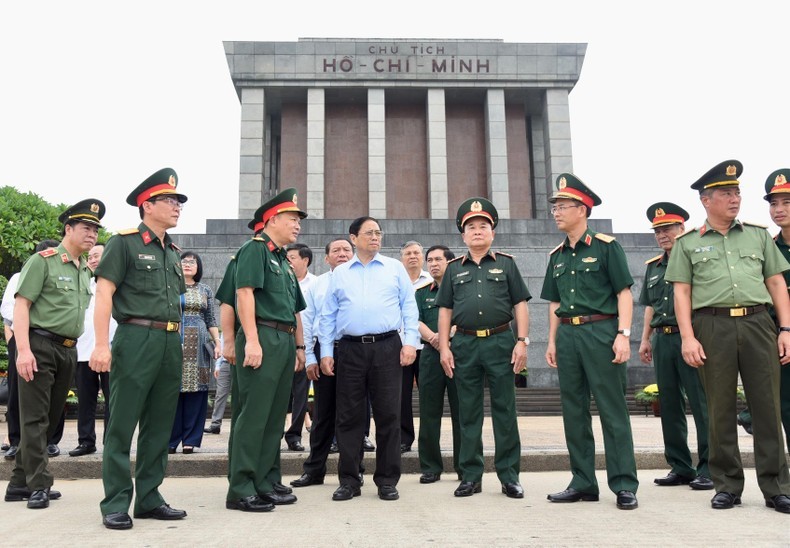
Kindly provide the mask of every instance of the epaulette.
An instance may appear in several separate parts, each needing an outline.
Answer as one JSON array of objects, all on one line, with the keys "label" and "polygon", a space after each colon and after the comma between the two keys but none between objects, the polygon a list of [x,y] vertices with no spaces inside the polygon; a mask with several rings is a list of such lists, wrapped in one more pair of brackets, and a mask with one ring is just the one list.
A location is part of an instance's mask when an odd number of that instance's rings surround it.
[{"label": "epaulette", "polygon": [[264,242],[265,240],[265,239],[259,236],[254,236],[252,239],[252,240]]},{"label": "epaulette", "polygon": [[128,228],[130,229],[126,229],[118,231],[118,234],[124,236],[138,233],[139,232],[139,228]]},{"label": "epaulette", "polygon": [[48,248],[37,253],[41,256],[45,258],[53,256],[57,254],[58,252],[57,248],[52,247],[54,248]]},{"label": "epaulette", "polygon": [[691,227],[693,228],[688,229],[683,233],[675,237],[676,240],[684,236],[693,232],[695,232],[699,229],[695,227]]},{"label": "epaulette", "polygon": [[766,225],[750,222],[746,221],[742,221],[743,225],[756,227],[764,229],[768,229],[768,226]]},{"label": "epaulette", "polygon": [[431,285],[434,283],[433,280],[431,280],[424,283],[424,284],[415,288],[415,291],[422,289]]},{"label": "epaulette", "polygon": [[553,249],[551,250],[549,254],[552,255],[563,247],[564,242],[562,243],[561,243]]},{"label": "epaulette", "polygon": [[448,262],[449,265],[451,263],[457,261],[463,258],[466,255],[460,255],[456,257],[449,261]]},{"label": "epaulette", "polygon": [[171,248],[178,252],[180,252],[182,251],[180,247],[175,244],[174,242],[170,242],[170,244]]},{"label": "epaulette", "polygon": [[663,253],[645,261],[645,264],[649,264],[655,262],[659,260],[663,257]]},{"label": "epaulette", "polygon": [[610,243],[614,241],[615,241],[615,237],[606,234],[600,233],[595,233],[595,238],[602,241],[606,243]]},{"label": "epaulette", "polygon": [[497,255],[500,255],[511,258],[511,260],[514,256],[511,254],[499,251],[495,251],[496,256]]}]

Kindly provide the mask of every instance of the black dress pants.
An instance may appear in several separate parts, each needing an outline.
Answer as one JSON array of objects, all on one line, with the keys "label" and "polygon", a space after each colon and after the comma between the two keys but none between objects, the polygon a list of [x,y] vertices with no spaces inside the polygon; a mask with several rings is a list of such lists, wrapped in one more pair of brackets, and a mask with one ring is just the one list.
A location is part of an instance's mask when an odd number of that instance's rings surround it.
[{"label": "black dress pants", "polygon": [[421,350],[417,350],[417,356],[413,364],[402,368],[401,424],[401,444],[409,448],[411,448],[415,440],[415,433],[412,404],[412,397],[415,380],[419,380],[419,362]]},{"label": "black dress pants", "polygon": [[78,422],[77,427],[79,444],[84,444],[90,446],[96,446],[96,436],[95,427],[96,409],[99,389],[101,389],[105,399],[104,425],[105,431],[109,420],[109,372],[97,373],[91,370],[87,361],[77,362],[75,376],[78,399]]}]

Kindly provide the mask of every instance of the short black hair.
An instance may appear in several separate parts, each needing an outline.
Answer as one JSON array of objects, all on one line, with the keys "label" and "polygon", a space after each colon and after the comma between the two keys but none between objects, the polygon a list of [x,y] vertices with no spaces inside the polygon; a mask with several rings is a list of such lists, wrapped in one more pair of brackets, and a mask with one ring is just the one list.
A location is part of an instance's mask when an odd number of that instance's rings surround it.
[{"label": "short black hair", "polygon": [[312,264],[313,254],[309,247],[303,243],[295,243],[291,244],[288,244],[285,249],[287,254],[288,251],[294,250],[298,251],[300,258],[304,259],[307,258],[308,260],[308,267]]},{"label": "short black hair", "polygon": [[200,257],[197,253],[190,251],[186,251],[181,254],[180,259],[182,260],[190,257],[194,258],[197,264],[196,267],[196,273],[193,278],[196,283],[200,281],[202,277],[203,272],[202,261]]},{"label": "short black hair", "polygon": [[353,245],[349,238],[344,236],[339,236],[328,241],[326,245],[325,246],[325,255],[328,255],[330,248],[331,244],[337,241],[344,241],[348,243],[352,248],[352,252],[353,250]]},{"label": "short black hair", "polygon": [[358,236],[362,225],[368,221],[373,221],[380,226],[380,223],[377,219],[370,216],[363,216],[354,220],[349,227],[349,234],[351,235]]},{"label": "short black hair", "polygon": [[57,248],[60,243],[58,240],[50,239],[41,240],[35,247],[33,251],[37,253],[45,250],[51,248]]},{"label": "short black hair", "polygon": [[425,257],[427,261],[427,259],[429,254],[436,250],[443,250],[445,259],[449,261],[455,258],[454,254],[447,246],[439,244],[440,245],[434,245],[429,248],[426,252]]}]

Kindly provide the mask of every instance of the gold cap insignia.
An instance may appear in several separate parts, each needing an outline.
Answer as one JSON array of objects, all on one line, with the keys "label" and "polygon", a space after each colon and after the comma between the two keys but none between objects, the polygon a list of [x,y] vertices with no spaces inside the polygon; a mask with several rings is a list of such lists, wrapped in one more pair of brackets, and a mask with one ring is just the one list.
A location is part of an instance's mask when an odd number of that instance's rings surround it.
[{"label": "gold cap insignia", "polygon": [[170,176],[168,182],[169,185],[173,187],[176,187],[176,180],[175,176],[171,175]]},{"label": "gold cap insignia", "polygon": [[298,205],[297,200],[297,194],[294,194],[292,198],[292,201],[294,205]]},{"label": "gold cap insignia", "polygon": [[475,212],[480,212],[483,210],[482,205],[479,201],[475,201],[471,204],[470,209],[470,211]]},{"label": "gold cap insignia", "polygon": [[729,176],[735,176],[737,171],[736,166],[732,165],[728,165],[726,169],[726,175]]},{"label": "gold cap insignia", "polygon": [[662,217],[666,214],[664,210],[661,208],[657,208],[655,211],[655,216],[658,217]]},{"label": "gold cap insignia", "polygon": [[99,213],[100,209],[99,205],[95,203],[92,203],[90,207],[90,211],[93,213]]},{"label": "gold cap insignia", "polygon": [[565,188],[566,188],[567,184],[566,178],[565,177],[561,177],[558,184],[558,188],[561,190]]},{"label": "gold cap insignia", "polygon": [[787,181],[785,175],[780,173],[776,178],[775,181],[774,186],[778,186],[787,184]]}]

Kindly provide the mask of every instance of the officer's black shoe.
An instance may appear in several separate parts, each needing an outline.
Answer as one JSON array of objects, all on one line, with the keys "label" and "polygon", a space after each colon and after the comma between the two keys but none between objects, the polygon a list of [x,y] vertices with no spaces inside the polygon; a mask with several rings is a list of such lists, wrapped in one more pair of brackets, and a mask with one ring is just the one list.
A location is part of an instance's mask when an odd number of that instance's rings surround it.
[{"label": "officer's black shoe", "polygon": [[739,417],[737,419],[737,424],[743,427],[746,432],[751,435],[753,435],[753,433],[752,424],[743,420]]},{"label": "officer's black shoe", "polygon": [[[9,484],[6,489],[5,498],[5,502],[18,502],[28,500],[34,492],[25,486],[21,487],[12,486]],[[49,500],[55,500],[61,498],[61,494],[59,491],[50,489],[49,492]]]},{"label": "officer's black shoe", "polygon": [[741,505],[741,497],[734,494],[725,492],[717,492],[710,502],[713,509],[730,509],[737,505]]},{"label": "officer's black shoe", "polygon": [[337,453],[339,452],[339,448],[336,442],[332,442],[330,446],[329,453],[332,454]]},{"label": "officer's black shoe", "polygon": [[337,501],[341,501],[350,500],[354,497],[361,496],[361,489],[357,487],[354,487],[349,484],[341,484],[335,491],[332,496],[332,500]]},{"label": "officer's black shoe", "polygon": [[138,519],[176,520],[181,519],[187,516],[187,512],[182,510],[173,509],[168,504],[164,503],[158,507],[148,511],[140,513],[134,513],[134,518]]},{"label": "officer's black shoe", "polygon": [[378,487],[378,497],[382,500],[398,500],[399,496],[397,489],[394,485],[389,485],[385,484]]},{"label": "officer's black shoe", "polygon": [[433,483],[439,481],[441,477],[441,473],[434,473],[428,472],[422,474],[419,479],[421,484],[428,484]]},{"label": "officer's black shoe", "polygon": [[698,475],[694,480],[689,483],[690,488],[696,490],[711,490],[715,487],[711,479],[707,477],[702,475]]},{"label": "officer's black shoe", "polygon": [[297,452],[301,452],[305,451],[305,447],[298,441],[291,441],[293,442],[288,442],[287,445],[289,450]]},{"label": "officer's black shoe", "polygon": [[69,456],[74,457],[84,456],[85,455],[95,453],[97,450],[95,445],[80,444],[74,449],[69,452]]},{"label": "officer's black shoe", "polygon": [[274,492],[283,495],[291,494],[293,491],[291,488],[284,485],[280,482],[276,482],[272,484]]},{"label": "officer's black shoe", "polygon": [[412,449],[411,446],[409,446],[405,444],[401,444],[400,449],[402,454],[403,453],[411,452]]},{"label": "officer's black shoe", "polygon": [[2,443],[2,445],[0,445],[0,451],[6,451],[10,448],[10,444],[6,443]]},{"label": "officer's black shoe", "polygon": [[519,498],[519,499],[524,497],[524,491],[522,487],[517,481],[513,483],[506,483],[502,484],[502,493],[506,494],[507,497],[512,498]]},{"label": "officer's black shoe", "polygon": [[366,452],[373,452],[375,451],[375,447],[371,441],[368,436],[365,436],[363,440],[363,445],[362,443],[363,451]]},{"label": "officer's black shoe", "polygon": [[42,490],[36,490],[32,492],[28,500],[27,504],[27,508],[34,509],[41,509],[49,507],[49,488]]},{"label": "officer's black shoe", "polygon": [[57,444],[49,444],[47,447],[47,452],[49,457],[52,458],[59,456],[61,452]]},{"label": "officer's black shoe", "polygon": [[215,434],[220,434],[221,428],[219,425],[213,425],[213,424],[208,427],[204,428],[204,433]]},{"label": "officer's black shoe", "polygon": [[661,486],[672,486],[687,485],[691,483],[696,478],[681,475],[674,472],[669,472],[665,477],[653,479],[655,484]]},{"label": "officer's black shoe", "polygon": [[279,494],[275,491],[271,491],[266,493],[259,493],[258,495],[261,500],[276,505],[283,505],[292,504],[297,501],[297,497],[292,494]]},{"label": "officer's black shoe", "polygon": [[290,482],[293,487],[304,487],[312,485],[322,485],[324,482],[324,476],[315,476],[309,473],[303,473],[301,477],[297,479]]},{"label": "officer's black shoe", "polygon": [[547,495],[547,500],[558,503],[574,503],[580,501],[599,501],[599,495],[596,493],[584,493],[572,488],[569,488],[561,492]]},{"label": "officer's black shoe", "polygon": [[785,513],[790,513],[790,498],[786,495],[778,495],[765,500],[766,507],[773,508],[778,512]]},{"label": "officer's black shoe", "polygon": [[638,508],[638,502],[636,497],[633,492],[623,490],[618,492],[616,500],[616,505],[618,509],[627,510],[632,510]]},{"label": "officer's black shoe", "polygon": [[103,524],[106,528],[119,530],[130,529],[132,528],[133,524],[132,520],[128,513],[124,512],[114,512],[103,516]]},{"label": "officer's black shoe", "polygon": [[482,490],[481,482],[476,482],[462,481],[459,485],[454,492],[454,496],[459,497],[466,497],[474,495],[472,494],[480,493]]},{"label": "officer's black shoe", "polygon": [[4,455],[5,460],[14,460],[19,449],[17,445],[11,445]]},{"label": "officer's black shoe", "polygon": [[248,512],[267,512],[274,509],[274,505],[271,503],[263,501],[256,495],[252,495],[234,501],[226,500],[226,509],[238,510]]}]

